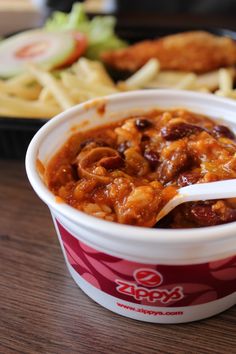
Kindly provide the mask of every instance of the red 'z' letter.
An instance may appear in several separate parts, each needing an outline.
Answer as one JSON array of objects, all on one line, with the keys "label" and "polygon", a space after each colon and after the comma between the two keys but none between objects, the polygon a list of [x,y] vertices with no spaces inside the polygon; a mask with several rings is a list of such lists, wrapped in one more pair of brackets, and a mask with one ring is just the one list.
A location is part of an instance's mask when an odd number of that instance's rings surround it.
[{"label": "red 'z' letter", "polygon": [[118,291],[123,294],[125,294],[131,296],[135,296],[135,290],[134,285],[133,285],[129,283],[124,282],[120,280],[115,280],[118,285],[117,290]]}]

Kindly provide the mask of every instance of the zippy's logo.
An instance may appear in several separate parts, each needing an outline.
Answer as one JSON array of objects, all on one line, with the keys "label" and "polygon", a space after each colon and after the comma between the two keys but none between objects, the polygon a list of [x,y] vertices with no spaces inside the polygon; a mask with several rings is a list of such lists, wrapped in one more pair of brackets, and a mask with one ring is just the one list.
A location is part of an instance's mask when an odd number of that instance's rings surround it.
[{"label": "zippy's logo", "polygon": [[153,287],[158,286],[163,282],[163,278],[161,274],[158,272],[154,270],[150,269],[139,269],[135,271],[133,275],[138,284],[148,287]]},{"label": "zippy's logo", "polygon": [[[178,286],[171,289],[163,289],[153,288],[162,284],[163,280],[163,276],[157,271],[152,269],[145,268],[141,268],[134,271],[133,275],[135,280],[139,285],[118,279],[114,280],[118,284],[117,291],[123,294],[131,296],[139,301],[144,300],[144,299],[152,303],[158,301],[162,302],[162,303],[166,304],[172,301],[177,301],[181,300],[184,296],[182,287]],[[142,288],[140,285],[146,286]]]}]

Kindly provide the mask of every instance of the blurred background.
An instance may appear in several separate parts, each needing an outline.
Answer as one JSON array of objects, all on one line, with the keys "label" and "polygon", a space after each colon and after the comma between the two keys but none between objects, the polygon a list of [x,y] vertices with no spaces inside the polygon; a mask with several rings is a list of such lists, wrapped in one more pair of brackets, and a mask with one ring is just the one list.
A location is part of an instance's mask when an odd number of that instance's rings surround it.
[{"label": "blurred background", "polygon": [[[236,4],[235,0],[156,0],[158,1],[152,0],[88,0],[84,1],[91,11],[108,11],[127,12],[131,12],[135,13],[140,12],[144,13],[153,12],[153,11],[167,14],[180,13],[187,13],[206,14],[210,13],[215,14],[223,14],[221,13],[229,14],[236,9]],[[55,8],[66,11],[69,11],[74,1],[52,0],[48,0],[47,3],[49,7],[55,9]]]},{"label": "blurred background", "polygon": [[[99,13],[106,14],[116,14],[118,21],[118,25],[125,27],[137,27],[137,24],[146,28],[159,26],[186,27],[223,27],[231,29],[236,29],[236,0],[136,0],[84,0],[83,2],[88,13],[95,14]],[[69,0],[0,0],[0,35],[20,30],[39,26],[52,11],[57,10],[69,12],[72,6],[75,1]]]}]

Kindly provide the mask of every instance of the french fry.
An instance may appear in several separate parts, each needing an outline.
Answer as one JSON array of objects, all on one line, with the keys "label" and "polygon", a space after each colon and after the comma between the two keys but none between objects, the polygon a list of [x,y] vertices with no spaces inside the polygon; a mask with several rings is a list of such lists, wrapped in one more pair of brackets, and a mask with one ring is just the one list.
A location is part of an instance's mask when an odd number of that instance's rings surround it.
[{"label": "french fry", "polygon": [[208,91],[213,91],[217,89],[219,84],[219,77],[218,70],[216,70],[211,72],[197,75],[196,77],[195,88],[198,90],[204,87],[208,89]]},{"label": "french fry", "polygon": [[100,96],[102,96],[117,92],[117,90],[112,87],[103,85],[99,81],[97,82],[93,82],[93,84],[89,83],[86,79],[83,80],[77,76],[73,74],[68,72],[65,72],[61,74],[61,79],[64,86],[69,89],[73,88],[86,91],[91,95],[92,93],[93,97]]},{"label": "french fry", "polygon": [[184,77],[179,83],[174,86],[175,89],[179,89],[183,90],[183,89],[187,90],[192,89],[195,87],[196,83],[196,74],[192,73],[190,73]]},{"label": "french fry", "polygon": [[[192,73],[170,70],[164,70],[160,71],[154,79],[145,85],[146,88],[179,88],[179,84],[183,89],[183,83],[189,83],[188,79],[185,78],[190,74],[196,74]],[[219,70],[214,71],[202,74],[199,74],[195,76],[194,82],[190,80],[190,86],[186,85],[193,90],[199,91],[203,88],[207,90],[207,92],[212,91],[216,91],[219,86]],[[235,69],[231,68],[227,68],[233,77],[235,77]]]},{"label": "french fry", "polygon": [[220,69],[218,74],[219,80],[219,88],[215,93],[216,95],[229,98],[236,99],[236,90],[233,89],[234,80],[235,76],[235,69],[233,68],[223,68],[221,69]]},{"label": "french fry", "polygon": [[75,104],[67,92],[64,88],[60,81],[54,78],[53,75],[43,70],[36,67],[37,66],[30,65],[29,68],[30,72],[37,80],[43,87],[47,87],[51,92],[55,99],[59,105],[63,110],[71,107]]},{"label": "french fry", "polygon": [[41,91],[41,87],[38,85],[34,85],[31,87],[10,84],[6,81],[2,81],[1,79],[0,84],[0,92],[7,93],[5,94],[13,95],[17,97],[29,100],[33,100],[37,99]]},{"label": "french fry", "polygon": [[[157,76],[150,82],[144,87],[149,88],[185,88],[186,82],[187,79],[187,86],[193,90],[211,92],[215,91],[219,86],[219,70],[214,71],[202,74],[199,74],[195,76],[193,81],[188,75],[191,74],[195,75],[194,73],[180,72],[172,70],[164,70],[159,72]],[[235,69],[231,68],[227,68],[233,79],[235,76]],[[188,77],[188,79],[185,78]]]},{"label": "french fry", "polygon": [[101,62],[89,60],[85,58],[81,58],[74,66],[73,70],[77,75],[79,77],[85,77],[87,82],[92,82],[99,83],[105,86],[115,88],[113,89],[117,91],[117,90],[114,83],[110,77],[105,69],[104,65]]},{"label": "french fry", "polygon": [[227,92],[232,90],[233,88],[233,77],[232,72],[228,69],[223,68],[219,70],[219,90],[224,92],[227,93]]},{"label": "french fry", "polygon": [[158,73],[150,82],[146,83],[145,88],[171,88],[178,84],[182,79],[188,75],[188,73],[179,71],[181,72],[170,70],[162,70],[164,71],[159,71]]},{"label": "french fry", "polygon": [[236,99],[236,90],[230,90],[226,91],[220,90],[218,90],[214,93],[217,95],[223,97],[229,98]]},{"label": "french fry", "polygon": [[93,95],[95,94],[93,86],[85,82],[87,81],[80,79],[76,76],[71,73],[67,72],[65,72],[61,74],[61,79],[62,83],[68,90],[71,89],[75,89],[83,91],[87,91],[88,93]]},{"label": "french fry", "polygon": [[199,87],[201,88],[197,89],[198,92],[207,93],[211,93],[211,89],[210,91],[207,87]]},{"label": "french fry", "polygon": [[30,72],[26,72],[22,74],[21,74],[7,80],[7,82],[9,85],[21,87],[22,86],[32,85],[31,84],[36,81],[35,80],[34,76],[32,76]]},{"label": "french fry", "polygon": [[60,112],[60,107],[53,105],[46,105],[38,101],[32,101],[24,100],[20,98],[12,97],[2,93],[0,93],[0,115],[4,115],[16,117],[37,118],[50,118]]},{"label": "french fry", "polygon": [[38,97],[39,102],[41,102],[45,104],[49,104],[58,105],[54,97],[49,89],[50,88],[44,87],[41,91]]},{"label": "french fry", "polygon": [[122,89],[132,89],[143,88],[148,83],[156,76],[160,69],[160,64],[158,60],[156,59],[150,59],[145,65],[134,74],[126,80],[122,82],[120,82],[118,87]]},{"label": "french fry", "polygon": [[70,93],[72,97],[76,103],[80,103],[84,102],[88,100],[97,97],[93,94],[95,93],[88,92],[87,90],[73,88]]}]

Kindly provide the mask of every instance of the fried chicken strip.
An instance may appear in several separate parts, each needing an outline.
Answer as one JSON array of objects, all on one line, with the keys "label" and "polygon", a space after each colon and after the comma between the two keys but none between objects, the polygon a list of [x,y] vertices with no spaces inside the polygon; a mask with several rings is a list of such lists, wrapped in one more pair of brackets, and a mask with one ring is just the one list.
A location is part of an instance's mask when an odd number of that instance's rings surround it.
[{"label": "fried chicken strip", "polygon": [[230,38],[217,36],[204,31],[191,31],[167,36],[156,40],[148,40],[140,42],[127,48],[106,52],[102,54],[103,61],[110,66],[119,70],[127,70],[133,72],[137,70],[145,64],[150,58],[157,58],[161,64],[161,69],[189,71],[197,73],[203,73],[218,69],[221,67],[236,65],[236,42]]}]

